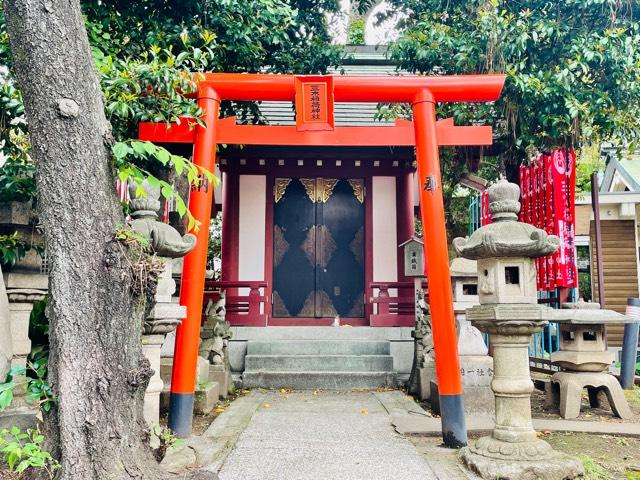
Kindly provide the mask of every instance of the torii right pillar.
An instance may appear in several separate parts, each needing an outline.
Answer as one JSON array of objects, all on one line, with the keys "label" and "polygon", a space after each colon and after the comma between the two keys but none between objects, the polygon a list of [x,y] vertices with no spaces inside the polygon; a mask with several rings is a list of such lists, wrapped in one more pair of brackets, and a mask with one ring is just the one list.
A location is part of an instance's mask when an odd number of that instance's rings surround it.
[{"label": "torii right pillar", "polygon": [[420,205],[426,263],[429,281],[429,299],[435,355],[436,371],[439,389],[443,440],[446,447],[457,448],[467,445],[467,436],[464,413],[462,385],[460,373],[460,364],[457,351],[457,334],[455,325],[445,218],[438,144],[436,133],[436,120],[435,101],[430,91],[426,89],[419,92],[414,99],[413,108],[416,148],[417,171],[421,189]]}]

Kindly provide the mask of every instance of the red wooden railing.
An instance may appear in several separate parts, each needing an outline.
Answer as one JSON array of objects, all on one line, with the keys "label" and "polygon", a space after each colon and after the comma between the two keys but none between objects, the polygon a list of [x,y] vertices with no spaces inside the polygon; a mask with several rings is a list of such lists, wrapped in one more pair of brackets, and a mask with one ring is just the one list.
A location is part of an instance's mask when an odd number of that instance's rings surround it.
[{"label": "red wooden railing", "polygon": [[[266,306],[268,299],[265,294],[268,283],[264,281],[216,281],[206,280],[205,287],[203,305],[203,321],[205,320],[204,313],[209,300],[218,301],[221,290],[226,292],[226,320],[233,326],[267,326]],[[248,295],[241,295],[238,292],[243,289],[249,289]]]},{"label": "red wooden railing", "polygon": [[[373,311],[370,317],[370,326],[415,326],[415,307],[414,286],[414,282],[373,282],[369,284],[372,291],[377,291],[377,295],[370,298],[373,307]],[[397,290],[392,297],[390,290]],[[423,283],[424,289],[427,283]]]}]

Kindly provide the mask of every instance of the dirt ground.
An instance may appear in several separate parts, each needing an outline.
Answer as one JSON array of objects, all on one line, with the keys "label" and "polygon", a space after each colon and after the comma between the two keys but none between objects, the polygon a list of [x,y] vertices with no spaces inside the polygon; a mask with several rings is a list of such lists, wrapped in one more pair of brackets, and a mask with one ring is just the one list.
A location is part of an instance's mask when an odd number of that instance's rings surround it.
[{"label": "dirt ground", "polygon": [[[192,426],[192,435],[202,435],[208,428],[218,415],[219,416],[230,404],[230,403],[239,397],[245,395],[250,391],[247,390],[240,390],[235,393],[229,395],[227,399],[219,401],[211,411],[203,415],[194,414]],[[167,413],[161,415],[160,422],[160,426],[167,427]],[[0,479],[4,479],[1,476]]]},{"label": "dirt ground", "polygon": [[[585,480],[640,480],[640,438],[634,438],[618,436],[583,433],[539,432],[540,437],[551,444],[557,450],[580,458],[585,468]],[[587,394],[584,392],[580,416],[576,420],[587,422],[603,422],[612,423],[629,422],[638,424],[638,436],[640,437],[640,388],[636,387],[633,391],[624,391],[634,416],[632,420],[622,420],[612,415],[606,396],[600,397],[601,407],[592,409],[589,405]],[[544,407],[545,393],[535,389],[532,395],[532,409],[534,418],[560,419],[557,407]],[[442,450],[436,448],[442,441],[438,438],[414,437],[410,439],[427,457],[436,453],[442,457]],[[453,465],[457,462],[452,454],[449,458],[442,458],[440,463]],[[420,404],[426,411],[429,407],[425,404]],[[478,436],[469,436],[471,441]]]},{"label": "dirt ground", "polygon": [[[640,438],[634,438],[606,435],[600,435],[581,433],[541,432],[541,437],[558,450],[579,457],[583,462],[586,471],[585,480],[640,480]],[[636,387],[633,391],[624,392],[634,416],[632,420],[623,420],[613,415],[605,395],[601,393],[600,400],[601,404],[599,408],[590,408],[586,391],[583,395],[581,412],[577,420],[588,422],[627,423],[638,423],[638,432],[640,436],[640,388]],[[558,409],[554,407],[544,407],[544,393],[537,390],[532,395],[532,408],[534,418],[560,418]]]},{"label": "dirt ground", "polygon": [[607,435],[598,435],[579,433],[561,433],[542,434],[541,438],[550,443],[553,448],[568,454],[579,457],[582,461],[586,471],[585,480],[640,480],[640,438],[626,438]]}]

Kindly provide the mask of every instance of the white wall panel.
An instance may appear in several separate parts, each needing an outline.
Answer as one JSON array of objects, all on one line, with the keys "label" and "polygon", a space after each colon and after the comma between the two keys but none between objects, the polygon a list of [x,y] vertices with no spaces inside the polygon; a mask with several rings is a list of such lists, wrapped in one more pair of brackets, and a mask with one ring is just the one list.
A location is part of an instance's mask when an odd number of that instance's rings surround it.
[{"label": "white wall panel", "polygon": [[397,242],[396,203],[396,177],[372,177],[372,212],[373,220],[372,224],[373,242],[373,282],[397,281]]},{"label": "white wall panel", "polygon": [[238,279],[242,281],[264,280],[265,276],[264,268],[265,262],[266,180],[265,175],[240,175],[239,180],[239,248]]}]

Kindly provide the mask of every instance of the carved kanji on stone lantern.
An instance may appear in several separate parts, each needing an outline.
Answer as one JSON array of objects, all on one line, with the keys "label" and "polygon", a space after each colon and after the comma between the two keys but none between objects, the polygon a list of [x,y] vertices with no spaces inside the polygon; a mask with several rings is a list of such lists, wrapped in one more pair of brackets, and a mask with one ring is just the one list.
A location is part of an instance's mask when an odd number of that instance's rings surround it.
[{"label": "carved kanji on stone lantern", "polygon": [[494,360],[494,375],[491,386],[495,396],[496,425],[491,436],[483,437],[461,451],[461,459],[471,469],[487,479],[524,479],[543,478],[549,480],[575,478],[584,470],[580,462],[556,451],[546,442],[538,438],[532,426],[530,396],[534,386],[530,377],[528,347],[532,333],[541,331],[550,315],[550,308],[537,305],[535,258],[553,253],[560,245],[560,239],[532,226],[517,221],[517,214],[520,210],[519,187],[502,179],[489,189],[489,200],[493,223],[481,227],[469,238],[456,238],[452,244],[460,256],[478,261],[478,291],[480,304],[467,310],[467,319],[476,327],[490,336]]}]

